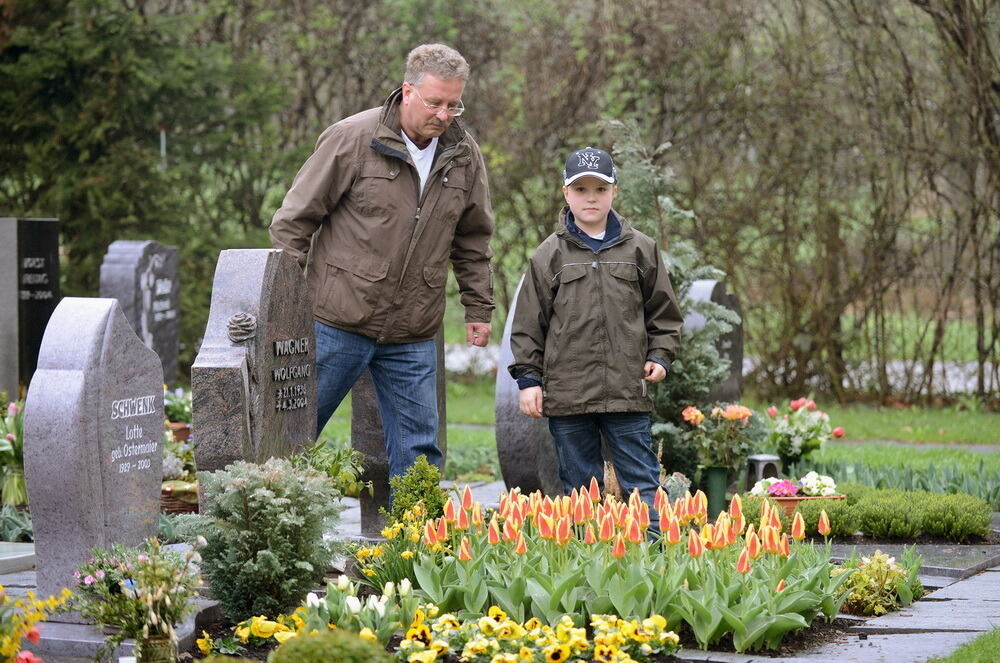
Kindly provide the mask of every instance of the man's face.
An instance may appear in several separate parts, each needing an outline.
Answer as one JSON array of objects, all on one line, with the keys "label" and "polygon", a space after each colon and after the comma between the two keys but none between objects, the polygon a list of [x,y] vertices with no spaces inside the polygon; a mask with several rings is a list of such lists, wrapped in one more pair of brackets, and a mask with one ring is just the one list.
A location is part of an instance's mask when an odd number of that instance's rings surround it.
[{"label": "man's face", "polygon": [[[457,79],[442,79],[430,74],[425,74],[419,85],[412,85],[404,82],[400,112],[400,120],[402,128],[410,139],[420,147],[424,147],[432,138],[441,136],[453,120],[453,116],[447,112],[447,108],[460,104],[465,85],[464,81]],[[437,112],[428,109],[428,105],[438,106]]]},{"label": "man's face", "polygon": [[614,198],[617,193],[617,187],[596,177],[586,176],[573,181],[570,185],[563,187],[564,197],[571,210],[578,225],[587,226],[604,223],[611,208]]}]

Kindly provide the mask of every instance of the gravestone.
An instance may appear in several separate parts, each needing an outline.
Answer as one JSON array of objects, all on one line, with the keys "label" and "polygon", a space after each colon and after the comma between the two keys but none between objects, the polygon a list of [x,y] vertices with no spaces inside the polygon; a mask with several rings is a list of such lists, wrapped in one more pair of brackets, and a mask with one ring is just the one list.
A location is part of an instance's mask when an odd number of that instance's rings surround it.
[{"label": "gravestone", "polygon": [[[386,524],[379,508],[389,508],[389,471],[384,436],[374,386],[370,372],[365,369],[351,390],[352,417],[351,422],[351,443],[353,448],[363,454],[363,474],[359,479],[372,484],[372,491],[362,490],[359,497],[361,513],[361,536],[366,537],[377,537]],[[437,440],[442,453],[442,465],[446,460],[447,442],[446,401],[443,330],[439,330],[435,340],[437,355],[437,397],[439,420]]]},{"label": "gravestone", "polygon": [[156,352],[160,358],[166,384],[173,385],[176,379],[179,338],[179,268],[177,248],[152,241],[119,240],[110,244],[100,270],[100,296],[117,299],[126,318],[145,345]]},{"label": "gravestone", "polygon": [[[742,321],[718,340],[716,347],[722,357],[729,360],[729,369],[725,378],[713,388],[707,397],[708,402],[720,401],[737,402],[741,398],[743,353],[743,344]],[[691,285],[688,295],[693,301],[710,301],[720,305],[734,312],[742,318],[742,313],[738,298],[735,294],[727,292],[723,283],[715,280],[695,280]],[[705,317],[698,313],[690,313],[684,319],[684,330],[700,329],[705,323]]]},{"label": "gravestone", "polygon": [[197,434],[195,453],[198,470],[218,470],[236,461],[262,462],[271,457],[284,457],[300,450],[314,438],[316,421],[315,339],[310,291],[297,261],[278,249],[242,249],[221,251],[214,278],[210,311],[204,339],[192,369],[193,429]]},{"label": "gravestone", "polygon": [[155,353],[143,345],[124,317],[116,299],[65,298],[53,312],[43,338],[36,371],[29,388],[25,408],[25,472],[34,531],[38,593],[45,597],[73,584],[72,571],[89,558],[89,549],[120,542],[132,547],[157,534],[162,463],[163,397],[161,364]]},{"label": "gravestone", "polygon": [[[552,438],[545,418],[535,419],[523,415],[519,408],[519,389],[507,369],[514,359],[509,344],[517,297],[517,292],[508,313],[497,366],[495,405],[496,411],[495,425],[497,446],[502,475],[508,488],[519,487],[526,493],[539,489],[550,496],[562,494],[562,486],[558,474],[558,463]],[[739,401],[741,388],[743,349],[741,325],[737,325],[721,338],[717,346],[721,355],[730,360],[730,368],[725,380],[713,388],[708,400]],[[696,301],[710,300],[741,314],[738,298],[726,292],[721,282],[708,280],[694,281],[688,295]],[[704,317],[699,314],[689,314],[684,321],[684,330],[696,329],[704,325]]]},{"label": "gravestone", "polygon": [[43,334],[47,323],[60,299],[58,250],[59,246],[59,220],[53,219],[0,218],[0,391],[6,391],[11,400],[17,400],[22,387],[26,388],[35,370]]},{"label": "gravestone", "polygon": [[[553,441],[548,428],[547,418],[536,419],[522,414],[519,408],[519,389],[517,383],[509,374],[508,367],[514,361],[510,341],[515,305],[511,305],[504,328],[497,367],[495,389],[495,431],[501,472],[508,490],[518,486],[526,494],[539,490],[548,495],[561,495],[563,490],[558,471],[558,462]],[[523,275],[512,301],[516,303],[524,279]]]}]

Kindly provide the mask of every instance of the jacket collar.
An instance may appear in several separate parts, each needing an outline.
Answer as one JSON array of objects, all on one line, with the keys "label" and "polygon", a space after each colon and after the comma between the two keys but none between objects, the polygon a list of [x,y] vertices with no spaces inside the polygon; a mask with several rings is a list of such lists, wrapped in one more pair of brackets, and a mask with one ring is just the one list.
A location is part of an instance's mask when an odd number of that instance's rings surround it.
[{"label": "jacket collar", "polygon": [[[408,161],[409,157],[405,143],[402,138],[399,111],[402,98],[402,86],[388,95],[382,106],[379,117],[379,122],[372,139],[371,147],[381,153]],[[450,152],[449,159],[469,149],[465,140],[466,132],[456,117],[443,134],[438,138],[437,157]]]},{"label": "jacket collar", "polygon": [[[564,206],[560,213],[559,227],[555,234],[563,239],[567,240],[584,249],[593,250],[575,232],[579,232],[573,219],[572,214],[568,206]],[[609,220],[606,232],[613,231],[616,226],[620,229],[617,236],[610,239],[607,244],[601,246],[600,250],[616,245],[632,237],[633,231],[625,219],[612,209],[609,213]]]}]

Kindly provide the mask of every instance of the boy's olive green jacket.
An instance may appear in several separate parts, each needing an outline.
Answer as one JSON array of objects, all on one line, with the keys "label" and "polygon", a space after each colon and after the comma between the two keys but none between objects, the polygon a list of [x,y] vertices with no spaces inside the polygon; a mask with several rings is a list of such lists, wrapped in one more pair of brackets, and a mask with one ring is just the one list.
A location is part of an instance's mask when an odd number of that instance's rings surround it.
[{"label": "boy's olive green jacket", "polygon": [[642,377],[646,359],[655,358],[669,365],[677,351],[683,319],[655,241],[622,221],[619,237],[595,252],[566,228],[566,209],[562,211],[559,230],[544,240],[533,255],[518,294],[511,335],[514,363],[508,368],[515,379],[533,375],[543,383],[543,413],[548,416],[619,412],[648,412],[653,407],[648,384]]}]

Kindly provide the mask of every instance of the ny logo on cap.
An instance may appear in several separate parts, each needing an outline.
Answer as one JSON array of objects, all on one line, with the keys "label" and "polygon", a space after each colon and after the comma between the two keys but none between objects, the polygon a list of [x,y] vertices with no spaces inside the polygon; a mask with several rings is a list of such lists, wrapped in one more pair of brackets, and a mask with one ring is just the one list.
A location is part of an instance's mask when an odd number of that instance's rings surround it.
[{"label": "ny logo on cap", "polygon": [[593,152],[579,152],[579,162],[578,166],[587,168],[588,169],[597,169],[599,166],[600,154]]}]

